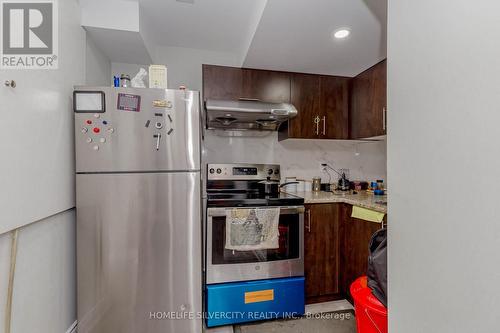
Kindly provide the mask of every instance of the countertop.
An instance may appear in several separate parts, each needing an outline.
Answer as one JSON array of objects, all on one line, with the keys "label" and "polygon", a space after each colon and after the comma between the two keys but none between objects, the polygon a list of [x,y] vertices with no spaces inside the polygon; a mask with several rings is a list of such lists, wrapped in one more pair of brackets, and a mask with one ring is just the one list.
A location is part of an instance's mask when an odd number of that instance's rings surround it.
[{"label": "countertop", "polygon": [[344,203],[366,208],[387,214],[387,195],[380,196],[376,196],[371,193],[363,191],[358,192],[358,194],[340,194],[329,192],[311,192],[313,191],[297,192],[287,191],[288,194],[295,195],[304,198],[305,204],[328,203]]}]

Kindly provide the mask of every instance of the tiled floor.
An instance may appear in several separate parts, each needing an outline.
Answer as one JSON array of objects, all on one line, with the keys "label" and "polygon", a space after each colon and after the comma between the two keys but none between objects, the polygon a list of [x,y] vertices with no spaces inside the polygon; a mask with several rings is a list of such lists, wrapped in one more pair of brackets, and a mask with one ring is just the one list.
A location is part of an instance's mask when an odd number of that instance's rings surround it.
[{"label": "tiled floor", "polygon": [[[297,331],[314,332],[347,333],[355,333],[356,331],[354,318],[350,320],[341,320],[331,321],[319,319],[307,319],[283,321],[270,321],[254,324],[239,326],[236,330],[231,326],[225,326],[205,330],[208,333],[250,333],[257,332],[261,333],[272,332],[287,332],[291,333]],[[336,301],[306,305],[306,314],[312,314],[329,313],[339,311],[346,311],[353,310],[352,305],[346,300]]]}]

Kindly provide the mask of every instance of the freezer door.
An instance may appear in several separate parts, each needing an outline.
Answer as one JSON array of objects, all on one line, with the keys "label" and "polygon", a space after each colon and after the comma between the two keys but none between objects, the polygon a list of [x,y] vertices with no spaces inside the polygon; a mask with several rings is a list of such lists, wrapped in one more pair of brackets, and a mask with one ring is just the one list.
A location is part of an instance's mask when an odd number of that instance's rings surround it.
[{"label": "freezer door", "polygon": [[77,257],[78,295],[78,333],[201,333],[202,321],[199,317],[202,310],[202,287],[200,183],[199,172],[186,173],[110,174],[77,174]]},{"label": "freezer door", "polygon": [[75,87],[74,97],[76,172],[115,172],[200,170],[200,110],[199,93],[194,91],[153,89],[114,88],[103,87]]}]

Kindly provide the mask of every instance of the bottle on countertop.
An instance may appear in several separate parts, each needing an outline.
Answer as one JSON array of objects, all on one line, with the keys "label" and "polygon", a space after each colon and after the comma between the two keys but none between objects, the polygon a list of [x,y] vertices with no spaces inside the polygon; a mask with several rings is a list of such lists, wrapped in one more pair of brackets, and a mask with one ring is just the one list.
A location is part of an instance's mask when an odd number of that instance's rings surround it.
[{"label": "bottle on countertop", "polygon": [[383,180],[377,180],[376,185],[376,189],[375,187],[374,194],[377,195],[384,195],[385,191],[384,190],[384,184]]}]

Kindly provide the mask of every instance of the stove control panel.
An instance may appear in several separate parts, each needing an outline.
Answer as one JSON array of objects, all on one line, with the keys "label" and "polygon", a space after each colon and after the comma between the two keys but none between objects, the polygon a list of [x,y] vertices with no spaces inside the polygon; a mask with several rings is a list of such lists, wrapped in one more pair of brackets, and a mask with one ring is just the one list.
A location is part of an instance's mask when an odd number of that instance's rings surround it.
[{"label": "stove control panel", "polygon": [[207,164],[207,180],[264,180],[268,178],[279,181],[280,179],[280,165],[260,164]]}]

